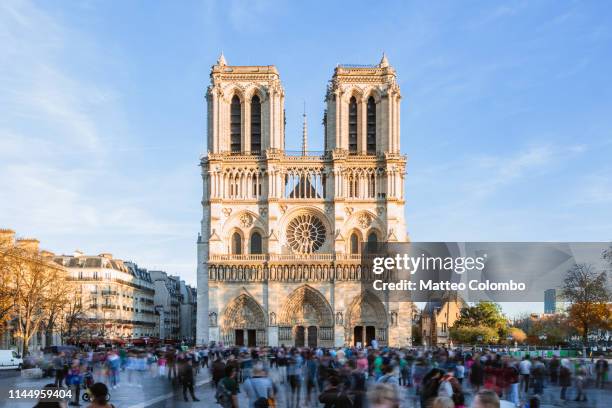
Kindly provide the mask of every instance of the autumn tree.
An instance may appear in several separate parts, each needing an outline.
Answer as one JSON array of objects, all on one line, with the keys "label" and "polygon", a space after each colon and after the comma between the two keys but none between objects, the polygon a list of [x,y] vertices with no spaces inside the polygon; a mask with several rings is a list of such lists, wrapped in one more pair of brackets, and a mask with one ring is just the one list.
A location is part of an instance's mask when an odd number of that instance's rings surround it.
[{"label": "autumn tree", "polygon": [[561,291],[562,296],[570,305],[568,309],[568,316],[570,321],[577,329],[581,335],[585,344],[588,342],[588,338],[589,332],[593,329],[598,328],[610,330],[611,314],[608,304],[611,300],[611,296],[608,279],[606,271],[597,272],[592,265],[586,264],[575,264],[567,273],[562,286]]},{"label": "autumn tree", "polygon": [[14,306],[12,312],[16,326],[16,337],[22,341],[23,355],[27,355],[30,340],[40,329],[45,319],[49,316],[50,310],[56,303],[57,287],[65,284],[66,278],[66,271],[59,265],[45,258],[37,251],[19,249],[15,258],[17,266],[14,270],[13,278],[15,287],[14,300]]},{"label": "autumn tree", "polygon": [[456,340],[462,343],[474,343],[478,338],[482,338],[481,342],[485,342],[489,343],[496,342],[506,337],[507,333],[507,321],[505,317],[502,313],[499,305],[493,302],[487,301],[481,301],[474,305],[465,307],[461,311],[460,317],[454,324],[450,331],[451,337]]}]

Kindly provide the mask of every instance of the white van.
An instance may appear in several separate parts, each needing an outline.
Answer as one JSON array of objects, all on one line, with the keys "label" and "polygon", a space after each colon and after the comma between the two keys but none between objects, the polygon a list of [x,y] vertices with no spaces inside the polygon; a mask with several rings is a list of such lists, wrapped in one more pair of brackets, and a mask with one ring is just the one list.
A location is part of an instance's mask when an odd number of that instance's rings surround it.
[{"label": "white van", "polygon": [[20,369],[23,363],[22,357],[18,355],[16,351],[12,350],[0,350],[0,370],[9,369]]}]

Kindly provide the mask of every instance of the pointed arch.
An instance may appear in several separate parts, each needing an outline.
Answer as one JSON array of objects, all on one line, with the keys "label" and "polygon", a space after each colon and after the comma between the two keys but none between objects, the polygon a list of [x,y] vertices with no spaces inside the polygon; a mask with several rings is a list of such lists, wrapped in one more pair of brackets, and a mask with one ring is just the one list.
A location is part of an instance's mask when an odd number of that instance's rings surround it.
[{"label": "pointed arch", "polygon": [[348,149],[350,153],[356,153],[358,144],[358,108],[357,99],[354,95],[349,99],[348,112]]},{"label": "pointed arch", "polygon": [[238,94],[234,94],[231,100],[230,105],[230,148],[231,152],[237,153],[242,151],[242,111],[241,100]]},{"label": "pointed arch", "polygon": [[309,325],[332,327],[334,323],[333,314],[331,306],[325,297],[317,290],[308,285],[302,285],[291,293],[287,298],[279,317],[279,324],[291,327],[296,325],[311,326]]},{"label": "pointed arch", "polygon": [[262,122],[262,118],[261,99],[256,92],[251,99],[251,116],[250,120],[251,136],[251,143],[250,150],[252,154],[260,154],[261,150]]},{"label": "pointed arch", "polygon": [[377,146],[376,140],[377,138],[376,132],[377,124],[377,116],[376,112],[377,108],[375,100],[373,96],[370,96],[367,100],[366,111],[367,109],[366,118],[366,150],[369,155],[376,154]]}]

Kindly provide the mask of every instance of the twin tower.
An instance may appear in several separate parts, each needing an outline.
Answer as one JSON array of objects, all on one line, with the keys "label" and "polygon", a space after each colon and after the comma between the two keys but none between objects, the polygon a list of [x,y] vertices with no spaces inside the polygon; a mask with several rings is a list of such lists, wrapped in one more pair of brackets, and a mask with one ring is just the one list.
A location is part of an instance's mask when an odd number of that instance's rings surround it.
[{"label": "twin tower", "polygon": [[404,215],[404,178],[406,159],[400,153],[400,94],[395,71],[384,56],[378,65],[338,65],[327,88],[324,121],[324,152],[309,152],[306,147],[306,131],[304,127],[302,152],[285,151],[284,91],[275,66],[232,66],[221,56],[211,70],[211,83],[207,91],[207,153],[201,160],[203,188],[201,233],[198,240],[198,307],[197,342],[204,345],[212,341],[230,345],[260,346],[269,345],[328,347],[371,342],[375,337],[381,344],[408,345],[410,340],[410,308],[394,304],[378,294],[362,287],[360,255],[362,244],[370,242],[403,241],[407,239]]}]

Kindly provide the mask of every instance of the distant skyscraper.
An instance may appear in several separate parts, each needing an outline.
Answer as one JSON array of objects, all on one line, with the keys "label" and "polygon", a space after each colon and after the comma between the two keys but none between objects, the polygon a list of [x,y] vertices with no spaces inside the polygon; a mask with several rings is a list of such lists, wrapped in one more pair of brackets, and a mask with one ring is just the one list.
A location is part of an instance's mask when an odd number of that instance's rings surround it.
[{"label": "distant skyscraper", "polygon": [[549,289],[544,292],[544,313],[547,314],[552,314],[556,313],[557,309],[557,301],[556,290],[554,289]]}]

